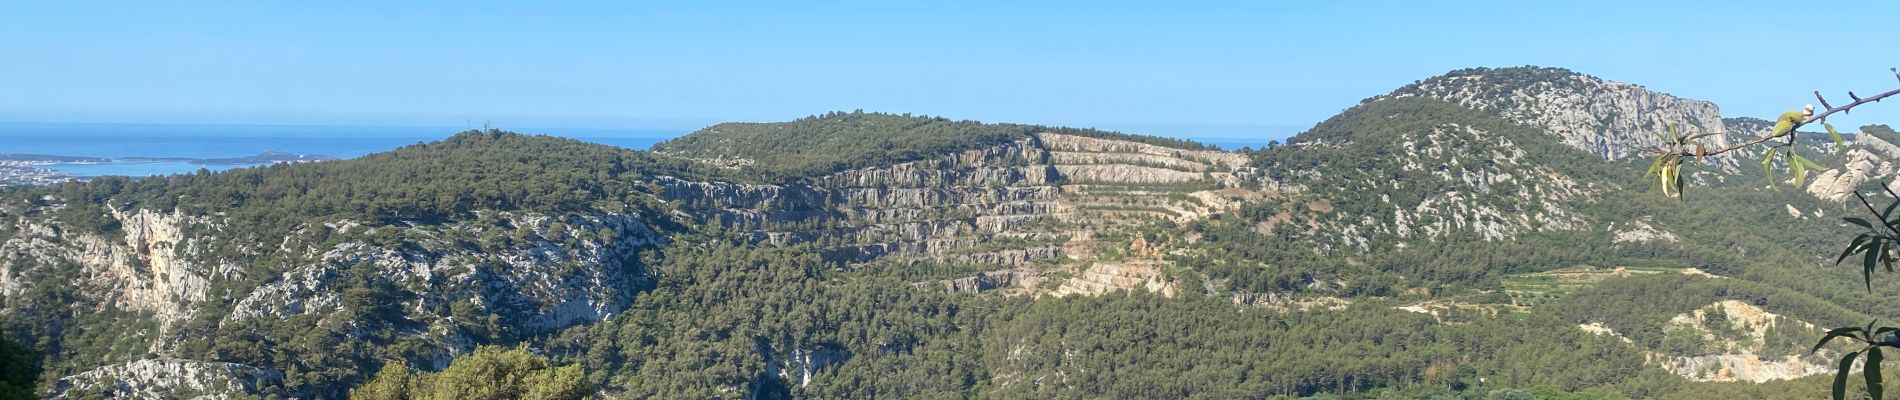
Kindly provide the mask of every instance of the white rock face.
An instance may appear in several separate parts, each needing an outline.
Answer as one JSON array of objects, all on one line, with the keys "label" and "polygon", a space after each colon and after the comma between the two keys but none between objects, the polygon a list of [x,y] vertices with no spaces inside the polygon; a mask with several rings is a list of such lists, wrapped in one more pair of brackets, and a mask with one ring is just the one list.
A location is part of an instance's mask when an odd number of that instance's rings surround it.
[{"label": "white rock face", "polygon": [[23,219],[10,222],[26,227],[22,233],[0,244],[0,259],[17,259],[23,263],[1,263],[6,269],[0,271],[0,294],[13,295],[23,289],[18,282],[32,268],[51,266],[61,262],[76,262],[85,278],[77,283],[88,287],[87,294],[101,297],[102,302],[124,309],[151,312],[161,325],[161,331],[168,331],[172,323],[191,317],[195,311],[194,305],[206,299],[209,278],[215,276],[230,277],[236,269],[230,265],[200,265],[184,261],[179,255],[195,253],[203,244],[216,239],[209,237],[186,237],[186,227],[195,225],[213,230],[219,223],[204,217],[188,217],[177,214],[137,209],[133,210],[113,210],[109,217],[118,220],[120,237],[106,237],[95,233],[60,227]]},{"label": "white rock face", "polygon": [[[1052,133],[1042,133],[1036,135],[1043,145],[1056,152],[1076,152],[1122,154],[1157,156],[1161,159],[1179,160],[1185,163],[1208,165],[1228,171],[1244,168],[1250,161],[1240,154],[1218,151],[1179,149],[1149,144]],[[1147,161],[1155,158],[1142,157]]]},{"label": "white rock face", "polygon": [[229,399],[240,398],[261,388],[281,381],[283,375],[273,371],[239,364],[169,359],[148,359],[102,367],[59,379],[46,397],[50,399],[84,398],[95,395],[117,398],[144,399]]},{"label": "white rock face", "polygon": [[1662,364],[1664,368],[1692,380],[1719,382],[1743,381],[1759,383],[1774,380],[1786,380],[1815,375],[1833,373],[1833,368],[1806,361],[1797,356],[1789,356],[1779,359],[1765,359],[1753,354],[1721,354],[1669,359]]},{"label": "white rock face", "polygon": [[1890,179],[1895,176],[1896,171],[1895,160],[1900,160],[1900,147],[1868,134],[1857,135],[1844,156],[1845,162],[1839,167],[1820,173],[1812,178],[1812,183],[1804,190],[1817,198],[1835,201],[1848,201],[1852,196],[1852,191],[1860,185],[1869,181]]},{"label": "white rock face", "polygon": [[1613,329],[1598,322],[1593,322],[1586,324],[1579,324],[1579,329],[1592,334],[1601,335],[1607,335],[1618,339],[1626,343],[1633,343],[1632,340],[1619,334]]},{"label": "white rock face", "polygon": [[[331,313],[344,306],[337,282],[352,266],[365,265],[413,296],[402,305],[413,316],[444,309],[459,301],[470,302],[485,312],[496,314],[528,333],[544,332],[578,323],[601,320],[624,309],[631,300],[635,281],[643,278],[636,265],[628,264],[636,251],[663,241],[635,215],[607,214],[544,215],[504,213],[507,226],[515,227],[507,234],[528,239],[501,252],[476,252],[454,248],[454,244],[436,238],[453,234],[483,237],[498,227],[462,222],[435,228],[411,228],[407,247],[393,248],[357,242],[340,244],[322,253],[322,262],[297,268],[282,275],[278,281],[264,285],[240,300],[228,319],[283,318],[306,313]],[[448,319],[451,315],[434,315],[438,319]]]},{"label": "white rock face", "polygon": [[[1667,134],[1668,127],[1677,124],[1685,135],[1726,132],[1718,107],[1710,102],[1682,98],[1649,90],[1639,85],[1613,81],[1553,68],[1529,70],[1510,68],[1491,70],[1467,70],[1429,79],[1401,89],[1390,95],[1397,97],[1416,96],[1441,99],[1475,109],[1494,113],[1519,124],[1542,128],[1559,137],[1563,143],[1598,155],[1608,160],[1619,160],[1639,156],[1642,149],[1662,145],[1657,134]],[[1729,135],[1715,135],[1704,140],[1710,147],[1721,147],[1730,144]]]},{"label": "white rock face", "polygon": [[[1616,236],[1612,239],[1613,243],[1644,243],[1657,241],[1676,242],[1681,239],[1673,233],[1659,229],[1650,224],[1647,218],[1643,219],[1634,220],[1622,225],[1620,230],[1616,231]],[[1612,229],[1616,229],[1618,225],[1612,224]]]},{"label": "white rock face", "polygon": [[[1778,358],[1766,358],[1757,354],[1765,344],[1771,328],[1778,324],[1798,324],[1802,329],[1813,330],[1813,325],[1771,313],[1750,304],[1734,300],[1724,300],[1691,312],[1675,316],[1665,326],[1665,330],[1688,329],[1705,333],[1705,339],[1730,349],[1732,353],[1684,357],[1659,357],[1659,364],[1665,369],[1692,380],[1703,381],[1739,381],[1760,382],[1791,379],[1832,372],[1832,368],[1800,355],[1794,355]],[[1710,318],[1718,313],[1726,318],[1718,323],[1740,331],[1747,337],[1739,341],[1722,339],[1709,333]]]},{"label": "white rock face", "polygon": [[1131,261],[1127,262],[1097,262],[1082,271],[1073,278],[1065,281],[1049,294],[1056,296],[1079,295],[1090,296],[1103,294],[1112,291],[1136,289],[1145,290],[1171,297],[1179,293],[1180,287],[1178,282],[1168,280],[1163,276],[1161,268],[1168,264],[1154,261]]}]

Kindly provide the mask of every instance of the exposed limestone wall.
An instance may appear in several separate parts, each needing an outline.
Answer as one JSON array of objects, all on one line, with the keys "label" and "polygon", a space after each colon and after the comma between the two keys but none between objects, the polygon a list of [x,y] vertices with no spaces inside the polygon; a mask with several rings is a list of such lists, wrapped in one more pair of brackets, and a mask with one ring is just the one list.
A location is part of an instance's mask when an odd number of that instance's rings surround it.
[{"label": "exposed limestone wall", "polygon": [[438,227],[407,228],[410,246],[394,248],[359,242],[342,243],[324,252],[319,263],[293,269],[241,299],[228,319],[280,318],[307,313],[333,313],[343,306],[337,281],[355,265],[366,265],[412,295],[401,307],[425,318],[446,319],[451,315],[432,315],[435,311],[449,309],[450,304],[463,301],[500,316],[527,333],[545,332],[583,322],[601,320],[624,309],[632,299],[635,281],[645,279],[639,265],[630,264],[636,251],[665,241],[635,215],[611,214],[545,215],[505,213],[506,225],[528,232],[509,232],[529,239],[499,252],[470,251],[440,238],[452,232],[476,238],[491,234],[487,230],[502,228],[465,222]]},{"label": "exposed limestone wall", "polygon": [[68,262],[77,263],[83,277],[78,283],[89,288],[82,293],[98,298],[100,302],[124,309],[152,312],[161,324],[161,330],[168,330],[172,323],[192,317],[195,303],[205,301],[210,277],[228,277],[235,273],[236,267],[228,264],[202,265],[186,261],[180,255],[195,253],[200,245],[214,239],[186,237],[186,227],[196,225],[210,227],[217,224],[207,218],[137,209],[111,211],[111,217],[119,221],[120,237],[110,237],[55,225],[45,221],[22,219],[11,222],[23,227],[20,234],[0,244],[0,262],[9,259],[17,262],[0,263],[8,268],[0,272],[0,294],[12,295],[21,291],[20,278],[30,271],[13,267],[38,268]]},{"label": "exposed limestone wall", "polygon": [[1169,147],[1134,142],[1050,133],[1042,133],[1037,136],[1044,146],[1054,151],[1096,153],[1127,153],[1159,156],[1197,162],[1211,165],[1228,170],[1238,170],[1248,165],[1249,161],[1246,157],[1236,153],[1218,151],[1178,149]]},{"label": "exposed limestone wall", "polygon": [[1681,239],[1672,232],[1662,230],[1652,226],[1648,218],[1625,222],[1619,229],[1618,223],[1613,223],[1606,228],[1616,231],[1612,243],[1645,243],[1658,241],[1671,242],[1676,242]]},{"label": "exposed limestone wall", "polygon": [[174,399],[190,397],[200,399],[226,399],[243,398],[265,386],[273,385],[282,380],[282,373],[240,364],[170,359],[148,359],[106,366],[59,379],[46,397],[50,399],[80,398],[102,393],[114,398],[145,399]]},{"label": "exposed limestone wall", "polygon": [[1098,295],[1112,291],[1138,289],[1159,293],[1171,297],[1179,292],[1179,283],[1167,279],[1163,276],[1162,269],[1166,264],[1158,261],[1129,261],[1127,262],[1098,262],[1081,271],[1075,277],[1064,282],[1050,293],[1056,296],[1079,295]]},{"label": "exposed limestone wall", "polygon": [[1845,201],[1850,198],[1853,190],[1860,185],[1869,181],[1886,179],[1895,176],[1896,168],[1893,160],[1900,160],[1900,147],[1870,135],[1859,135],[1852,141],[1852,146],[1844,156],[1845,162],[1840,167],[1825,171],[1812,178],[1813,182],[1805,190],[1810,194],[1821,199],[1836,201]]},{"label": "exposed limestone wall", "polygon": [[[1718,107],[1710,102],[1681,98],[1647,89],[1642,86],[1576,74],[1555,80],[1522,85],[1479,74],[1435,78],[1393,93],[1397,97],[1417,96],[1441,99],[1483,111],[1493,112],[1518,124],[1542,128],[1559,137],[1564,144],[1591,152],[1609,160],[1619,160],[1639,156],[1642,149],[1661,145],[1658,134],[1666,133],[1669,126],[1678,124],[1686,134],[1724,132],[1725,128]],[[1727,146],[1731,139],[1726,135],[1717,135],[1704,140],[1712,146]]]}]

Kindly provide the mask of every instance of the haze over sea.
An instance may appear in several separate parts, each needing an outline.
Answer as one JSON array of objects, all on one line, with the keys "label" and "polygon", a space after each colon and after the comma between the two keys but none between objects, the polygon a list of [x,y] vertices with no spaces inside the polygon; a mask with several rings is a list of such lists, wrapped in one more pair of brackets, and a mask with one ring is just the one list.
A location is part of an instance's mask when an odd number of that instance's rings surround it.
[{"label": "haze over sea", "polygon": [[[177,159],[199,159],[245,157],[269,151],[348,158],[394,149],[402,146],[441,139],[468,128],[419,126],[346,126],[290,125],[80,123],[34,123],[0,122],[0,154],[37,154],[67,156],[111,158],[114,162],[98,164],[56,164],[47,167],[75,176],[151,176],[193,172],[200,169],[221,170],[252,165],[205,165]],[[527,133],[546,134],[645,151],[656,143],[688,133],[686,129],[504,128]],[[1203,138],[1202,142],[1228,149],[1263,146],[1265,141],[1230,138]],[[137,158],[159,158],[168,160],[142,160]]]},{"label": "haze over sea", "polygon": [[[251,156],[268,151],[351,158],[417,143],[442,139],[466,128],[413,126],[343,126],[49,123],[0,123],[0,154],[36,154],[112,158],[115,162],[100,164],[57,164],[48,167],[76,176],[86,177],[110,175],[137,176],[161,175],[192,172],[202,168],[217,170],[248,166],[244,165],[201,165],[182,160],[128,160],[124,158],[225,158]],[[592,142],[643,150],[658,142],[684,134],[686,130],[652,129],[513,129],[523,132],[564,136]]]}]

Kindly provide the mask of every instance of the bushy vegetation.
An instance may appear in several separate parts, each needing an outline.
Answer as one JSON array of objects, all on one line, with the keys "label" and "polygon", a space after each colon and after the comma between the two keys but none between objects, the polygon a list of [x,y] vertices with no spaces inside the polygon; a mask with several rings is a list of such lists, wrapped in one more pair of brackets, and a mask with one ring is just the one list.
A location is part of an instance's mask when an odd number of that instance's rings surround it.
[{"label": "bushy vegetation", "polygon": [[571,400],[587,398],[594,392],[579,365],[553,366],[546,359],[523,348],[507,349],[491,346],[481,346],[471,353],[457,358],[446,368],[439,372],[414,371],[407,365],[399,362],[387,364],[369,381],[349,392],[349,398],[367,400],[443,400],[480,399]]},{"label": "bushy vegetation", "polygon": [[22,400],[38,398],[34,392],[35,384],[39,379],[39,357],[30,347],[16,342],[8,335],[0,336],[0,400]]}]

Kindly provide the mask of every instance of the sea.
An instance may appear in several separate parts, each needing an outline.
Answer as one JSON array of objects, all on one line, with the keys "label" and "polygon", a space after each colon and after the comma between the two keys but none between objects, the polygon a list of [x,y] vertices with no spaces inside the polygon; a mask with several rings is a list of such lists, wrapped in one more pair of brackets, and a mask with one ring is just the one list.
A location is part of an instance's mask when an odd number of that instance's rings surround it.
[{"label": "sea", "polygon": [[[237,158],[272,151],[306,155],[322,155],[347,159],[418,143],[440,140],[468,128],[415,126],[235,125],[187,124],[29,123],[0,122],[0,154],[31,154],[107,158],[112,162],[90,164],[74,163],[53,164],[46,167],[77,177],[120,176],[140,177],[190,173],[203,169],[215,171],[256,165],[209,165],[194,163],[186,159]],[[638,129],[571,128],[525,129],[509,128],[518,132],[569,137],[579,140],[639,150],[648,150],[656,143],[688,133],[689,129]],[[1264,147],[1266,140],[1224,138],[1191,138],[1229,150]]]},{"label": "sea", "polygon": [[[0,122],[0,154],[36,154],[66,156],[110,158],[112,162],[91,164],[67,163],[47,165],[52,169],[77,177],[118,176],[141,177],[195,172],[200,169],[222,170],[256,165],[203,165],[185,159],[233,158],[250,156],[269,151],[308,155],[322,155],[348,159],[418,143],[440,140],[467,128],[412,126],[223,125],[185,124],[16,123]],[[580,140],[647,151],[656,143],[690,132],[684,129],[571,129],[510,129],[519,132],[570,137]]]}]

